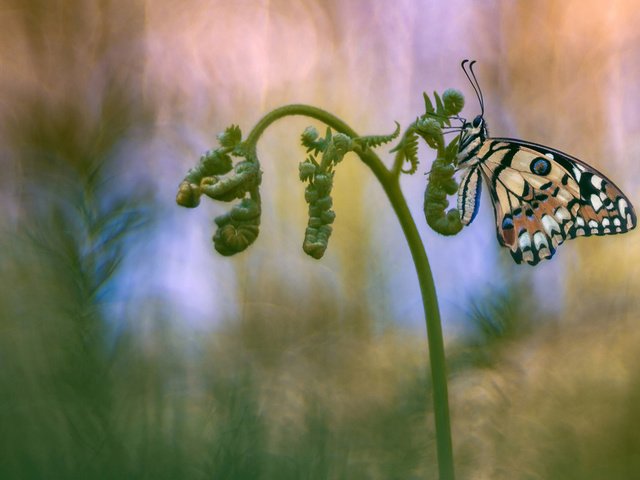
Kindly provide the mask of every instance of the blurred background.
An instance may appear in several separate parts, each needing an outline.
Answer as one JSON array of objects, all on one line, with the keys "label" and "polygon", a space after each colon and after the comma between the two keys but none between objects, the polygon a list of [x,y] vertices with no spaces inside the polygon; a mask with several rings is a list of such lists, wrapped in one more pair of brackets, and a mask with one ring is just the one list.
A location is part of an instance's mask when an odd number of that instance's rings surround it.
[{"label": "blurred background", "polygon": [[[270,127],[258,146],[264,174],[262,229],[257,243],[235,258],[223,258],[212,249],[213,217],[226,211],[227,205],[206,201],[195,211],[175,206],[176,186],[203,151],[216,146],[215,135],[234,122],[246,132],[269,110],[286,103],[310,103],[335,113],[362,134],[391,133],[395,119],[405,126],[423,112],[422,92],[456,87],[466,93],[465,117],[479,114],[478,102],[458,65],[463,58],[476,58],[491,134],[544,143],[577,156],[607,174],[637,204],[640,191],[640,61],[639,12],[633,0],[501,1],[346,1],[0,0],[0,202],[0,478],[307,479],[390,479],[437,478],[424,321],[415,271],[398,224],[372,174],[354,158],[346,158],[338,170],[333,202],[337,217],[327,256],[317,262],[301,252],[306,210],[296,164],[306,156],[297,139],[310,120],[290,117]],[[402,182],[432,263],[446,334],[455,456],[459,479],[640,479],[639,233],[580,239],[563,244],[555,258],[536,267],[518,266],[496,242],[492,208],[485,197],[476,221],[453,239],[439,236],[426,227],[422,211],[425,176],[434,153],[422,148],[420,169]]]}]

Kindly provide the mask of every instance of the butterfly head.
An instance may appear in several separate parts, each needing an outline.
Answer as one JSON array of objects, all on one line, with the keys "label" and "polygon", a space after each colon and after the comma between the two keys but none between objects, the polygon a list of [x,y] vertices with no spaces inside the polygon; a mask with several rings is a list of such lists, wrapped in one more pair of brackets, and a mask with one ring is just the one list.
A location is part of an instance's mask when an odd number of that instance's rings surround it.
[{"label": "butterfly head", "polygon": [[467,121],[463,122],[459,143],[457,159],[457,164],[461,166],[475,158],[475,156],[488,136],[487,124],[482,115],[478,115],[471,122]]},{"label": "butterfly head", "polygon": [[480,139],[481,142],[485,140],[488,136],[488,131],[487,124],[482,115],[477,115],[471,122],[465,121],[462,130],[463,136],[472,136]]}]

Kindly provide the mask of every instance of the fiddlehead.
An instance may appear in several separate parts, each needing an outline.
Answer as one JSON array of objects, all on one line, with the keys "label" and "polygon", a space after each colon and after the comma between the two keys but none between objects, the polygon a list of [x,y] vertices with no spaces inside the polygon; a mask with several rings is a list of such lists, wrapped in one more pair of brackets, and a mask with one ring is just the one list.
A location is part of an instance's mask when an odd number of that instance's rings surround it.
[{"label": "fiddlehead", "polygon": [[[217,136],[221,147],[208,151],[202,155],[197,166],[189,170],[185,178],[180,184],[176,200],[179,205],[189,208],[197,207],[203,194],[215,200],[230,202],[241,198],[239,203],[233,206],[229,212],[215,218],[215,222],[218,228],[213,237],[214,247],[221,254],[227,256],[233,255],[244,250],[255,241],[259,233],[261,207],[259,191],[261,180],[260,166],[254,149],[248,147],[241,142],[241,132],[238,126],[233,125]],[[243,159],[233,166],[232,155]]]},{"label": "fiddlehead", "polygon": [[426,113],[415,122],[415,132],[424,139],[429,146],[437,150],[437,158],[433,163],[429,175],[424,197],[424,210],[427,223],[435,231],[444,235],[454,235],[460,231],[463,226],[460,219],[460,214],[457,208],[452,208],[447,211],[449,204],[447,196],[455,194],[458,189],[458,185],[453,176],[455,172],[455,164],[458,148],[458,137],[456,137],[446,146],[442,129],[445,125],[450,126],[450,117],[458,114],[464,106],[464,99],[461,93],[452,89],[447,89],[441,99],[439,95],[434,92],[436,107],[435,109],[428,96],[424,94]]}]

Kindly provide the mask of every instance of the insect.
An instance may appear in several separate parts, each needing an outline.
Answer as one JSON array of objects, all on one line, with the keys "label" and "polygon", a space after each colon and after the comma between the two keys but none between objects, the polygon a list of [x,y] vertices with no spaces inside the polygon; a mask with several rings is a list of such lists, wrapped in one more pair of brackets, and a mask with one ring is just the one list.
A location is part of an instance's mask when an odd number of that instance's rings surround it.
[{"label": "insect", "polygon": [[498,242],[508,248],[515,262],[534,265],[553,256],[558,246],[568,239],[584,236],[624,233],[636,227],[636,215],[630,201],[615,184],[594,168],[579,160],[555,149],[522,140],[506,138],[490,138],[484,118],[484,100],[473,69],[474,61],[464,60],[461,65],[479,100],[482,113],[469,122],[463,120],[456,165],[465,172],[458,189],[458,207],[462,223],[469,226],[477,214],[483,177],[489,190],[494,209]]}]

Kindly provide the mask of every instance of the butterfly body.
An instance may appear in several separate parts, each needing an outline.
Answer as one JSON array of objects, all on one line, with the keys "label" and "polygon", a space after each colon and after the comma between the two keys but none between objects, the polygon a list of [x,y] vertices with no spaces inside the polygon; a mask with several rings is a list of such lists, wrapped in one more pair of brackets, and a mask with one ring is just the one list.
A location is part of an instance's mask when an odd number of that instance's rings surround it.
[{"label": "butterfly body", "polygon": [[516,263],[536,264],[553,256],[558,246],[566,240],[582,236],[615,234],[627,232],[635,227],[637,220],[631,203],[616,185],[594,168],[569,155],[554,149],[533,143],[510,138],[489,138],[484,118],[480,115],[463,125],[459,145],[457,164],[464,172],[458,192],[458,207],[463,225],[469,225],[476,216],[483,180],[487,185],[494,208],[498,242],[509,249]]}]

